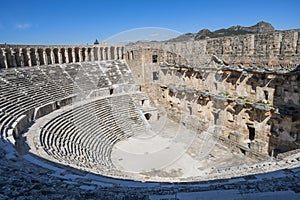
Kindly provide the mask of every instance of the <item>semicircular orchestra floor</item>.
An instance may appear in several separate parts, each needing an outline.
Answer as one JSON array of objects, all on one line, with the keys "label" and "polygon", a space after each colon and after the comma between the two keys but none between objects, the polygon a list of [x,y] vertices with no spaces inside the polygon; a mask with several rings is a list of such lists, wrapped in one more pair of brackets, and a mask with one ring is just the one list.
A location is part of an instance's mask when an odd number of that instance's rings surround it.
[{"label": "semicircular orchestra floor", "polygon": [[237,166],[245,164],[250,165],[257,161],[247,158],[242,154],[235,153],[226,147],[218,144],[215,138],[210,133],[206,132],[199,134],[186,128],[182,125],[176,123],[164,117],[158,121],[152,122],[150,128],[145,132],[128,138],[115,144],[112,151],[112,163],[120,170],[127,173],[132,173],[141,180],[162,181],[169,181],[192,180],[196,177],[205,179],[210,173],[214,173],[219,169],[233,166]]}]

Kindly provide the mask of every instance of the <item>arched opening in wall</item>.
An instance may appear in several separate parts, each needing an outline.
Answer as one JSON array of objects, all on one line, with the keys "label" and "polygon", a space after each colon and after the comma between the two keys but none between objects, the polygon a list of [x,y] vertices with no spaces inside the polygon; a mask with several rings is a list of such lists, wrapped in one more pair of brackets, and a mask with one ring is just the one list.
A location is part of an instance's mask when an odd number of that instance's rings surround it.
[{"label": "arched opening in wall", "polygon": [[22,62],[20,54],[20,49],[14,49],[15,55],[15,56],[16,67],[21,67],[22,66]]},{"label": "arched opening in wall", "polygon": [[62,58],[62,63],[66,63],[66,50],[67,49],[64,48],[60,49],[60,50]]},{"label": "arched opening in wall", "polygon": [[27,52],[27,49],[23,48],[22,51],[23,58],[24,66],[29,66],[29,60]]},{"label": "arched opening in wall", "polygon": [[40,65],[45,65],[44,60],[43,53],[43,49],[39,49],[37,50],[40,63]]},{"label": "arched opening in wall", "polygon": [[72,63],[74,58],[73,59],[72,48],[68,48],[67,51],[69,63]]},{"label": "arched opening in wall", "polygon": [[265,100],[269,101],[268,100],[268,96],[269,98],[268,93],[268,91],[262,91],[264,92]]},{"label": "arched opening in wall", "polygon": [[84,48],[82,48],[81,51],[80,50],[82,60],[80,61],[86,61],[86,57],[85,53],[86,49]]},{"label": "arched opening in wall", "polygon": [[254,129],[253,125],[247,125],[249,133],[249,140],[252,141],[255,139],[255,127]]},{"label": "arched opening in wall", "polygon": [[153,74],[153,81],[159,80],[158,72],[156,71],[154,71]]},{"label": "arched opening in wall", "polygon": [[158,61],[158,56],[156,51],[154,51],[152,57],[152,63],[157,63]]},{"label": "arched opening in wall", "polygon": [[91,61],[91,48],[87,48],[86,51],[86,60],[84,61]]},{"label": "arched opening in wall", "polygon": [[112,60],[116,59],[115,56],[115,49],[112,45],[112,47],[110,47],[110,55],[112,56],[110,56]]},{"label": "arched opening in wall", "polygon": [[109,89],[109,92],[111,96],[114,92],[114,89],[110,88],[112,89]]},{"label": "arched opening in wall", "polygon": [[130,54],[127,50],[127,59],[130,60]]},{"label": "arched opening in wall", "polygon": [[124,59],[125,48],[123,46],[121,49],[121,58]]},{"label": "arched opening in wall", "polygon": [[51,55],[51,50],[52,49],[48,48],[46,50],[46,60],[48,65],[52,64]]},{"label": "arched opening in wall", "polygon": [[18,50],[12,49],[11,49],[11,53],[12,65],[13,67],[17,67],[17,60],[16,60],[18,56],[17,51],[18,53]]},{"label": "arched opening in wall", "polygon": [[33,47],[32,49],[31,47],[30,52],[31,66],[36,66],[37,65],[37,61],[35,49]]},{"label": "arched opening in wall", "polygon": [[144,115],[147,120],[150,120],[152,116],[150,113],[145,113]]},{"label": "arched opening in wall", "polygon": [[77,46],[75,49],[75,62],[79,62],[79,49]]},{"label": "arched opening in wall", "polygon": [[218,125],[219,113],[213,113],[214,119],[214,125]]},{"label": "arched opening in wall", "polygon": [[57,48],[53,49],[54,59],[54,63],[56,64],[60,63],[59,62],[58,50]]},{"label": "arched opening in wall", "polygon": [[121,59],[121,51],[120,53],[121,49],[122,48],[118,47],[116,48],[117,58],[115,59]]}]

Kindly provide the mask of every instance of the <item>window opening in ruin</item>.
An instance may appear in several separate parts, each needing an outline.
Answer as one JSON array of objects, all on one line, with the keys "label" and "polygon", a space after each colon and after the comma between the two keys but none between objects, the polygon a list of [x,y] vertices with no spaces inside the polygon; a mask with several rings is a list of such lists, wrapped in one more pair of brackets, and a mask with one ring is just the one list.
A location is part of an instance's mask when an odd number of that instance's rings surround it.
[{"label": "window opening in ruin", "polygon": [[255,128],[250,126],[248,126],[249,136],[250,141],[253,141],[255,137]]},{"label": "window opening in ruin", "polygon": [[58,56],[58,49],[54,49],[53,51],[54,59],[54,63],[57,64],[59,63]]},{"label": "window opening in ruin", "polygon": [[190,107],[188,107],[190,115],[192,115],[192,107],[188,106]]},{"label": "window opening in ruin", "polygon": [[141,102],[143,106],[145,101],[145,100],[142,100]]},{"label": "window opening in ruin", "polygon": [[219,117],[219,113],[213,113],[214,119],[214,125],[217,125]]},{"label": "window opening in ruin", "polygon": [[158,80],[158,72],[154,71],[156,72],[153,72],[153,81]]},{"label": "window opening in ruin", "polygon": [[241,153],[245,155],[246,153],[246,151],[245,150],[240,148]]},{"label": "window opening in ruin", "polygon": [[60,103],[61,102],[56,102],[56,108],[59,109],[61,108]]},{"label": "window opening in ruin", "polygon": [[51,58],[48,54],[47,56],[47,59],[48,65],[51,64]]},{"label": "window opening in ruin", "polygon": [[264,91],[265,100],[268,100],[268,91]]},{"label": "window opening in ruin", "polygon": [[110,89],[109,91],[111,96],[113,93],[113,89]]},{"label": "window opening in ruin", "polygon": [[147,113],[144,115],[147,120],[151,120],[150,119],[152,115],[149,113]]},{"label": "window opening in ruin", "polygon": [[152,55],[152,61],[153,63],[157,63],[158,61],[158,56],[156,55]]}]

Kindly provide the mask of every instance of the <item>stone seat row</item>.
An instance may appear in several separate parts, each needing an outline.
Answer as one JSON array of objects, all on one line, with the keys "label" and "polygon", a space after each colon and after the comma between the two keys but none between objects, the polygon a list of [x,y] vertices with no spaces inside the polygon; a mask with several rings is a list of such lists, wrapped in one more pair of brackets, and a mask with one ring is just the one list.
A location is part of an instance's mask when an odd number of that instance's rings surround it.
[{"label": "stone seat row", "polygon": [[[0,70],[0,96],[1,100],[0,109],[3,114],[1,116],[1,137],[6,136],[8,131],[15,120],[29,110],[48,104],[78,93],[80,92],[98,88],[111,86],[112,83],[104,71],[104,69],[114,66],[115,73],[122,73],[117,69],[117,65],[122,63],[125,67],[130,72],[128,67],[124,61],[104,61],[93,63],[69,64],[55,65],[32,67],[18,68],[4,69]],[[79,81],[77,81],[78,75],[81,71],[85,73],[80,73]]]},{"label": "stone seat row", "polygon": [[[78,167],[89,168],[104,170],[115,169],[111,161],[111,153],[113,145],[119,141],[129,137],[136,132],[141,131],[143,126],[143,122],[139,113],[132,101],[129,95],[122,95],[120,96],[113,96],[98,100],[72,109],[49,121],[41,130],[40,139],[42,145],[46,152],[58,160],[63,161],[68,164],[72,164]],[[137,122],[139,126],[134,126]]]}]

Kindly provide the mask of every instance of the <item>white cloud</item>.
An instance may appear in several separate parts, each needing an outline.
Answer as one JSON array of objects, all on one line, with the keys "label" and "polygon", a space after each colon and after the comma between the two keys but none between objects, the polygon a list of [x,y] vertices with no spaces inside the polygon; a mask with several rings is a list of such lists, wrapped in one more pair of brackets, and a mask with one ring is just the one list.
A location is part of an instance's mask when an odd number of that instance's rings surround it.
[{"label": "white cloud", "polygon": [[22,23],[24,24],[16,24],[16,28],[19,29],[28,29],[32,27],[32,25],[27,23]]}]

